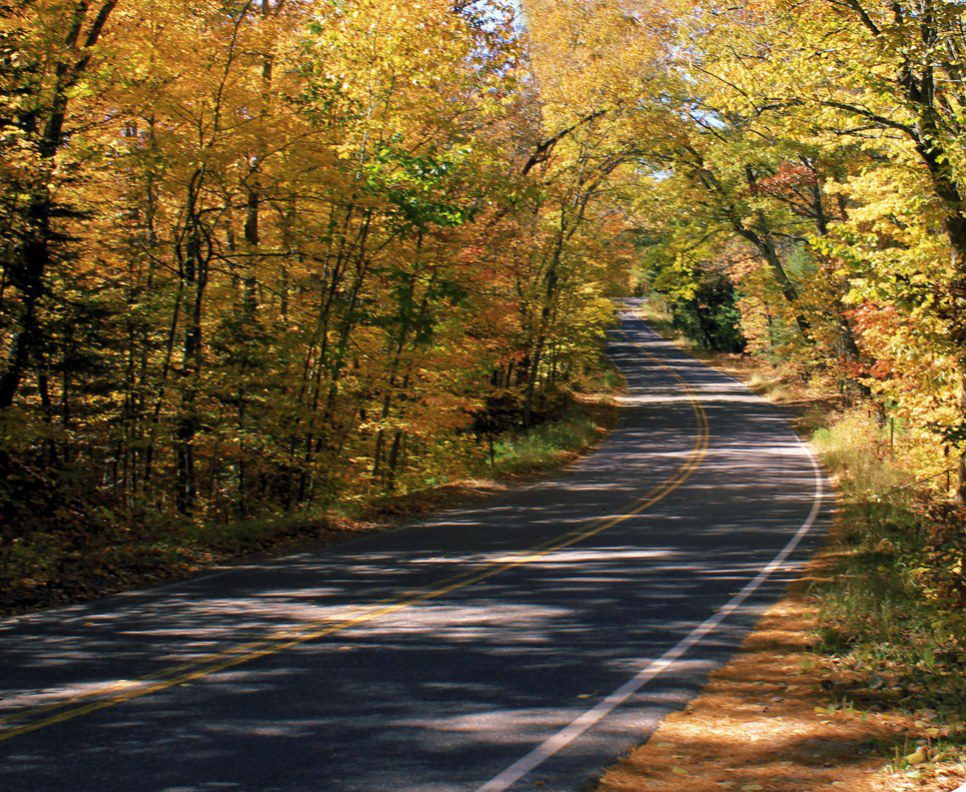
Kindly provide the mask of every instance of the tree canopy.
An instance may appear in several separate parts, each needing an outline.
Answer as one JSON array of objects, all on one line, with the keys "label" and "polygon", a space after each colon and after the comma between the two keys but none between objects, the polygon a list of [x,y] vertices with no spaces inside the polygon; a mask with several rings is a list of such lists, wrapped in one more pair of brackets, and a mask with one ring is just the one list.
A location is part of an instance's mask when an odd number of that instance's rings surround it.
[{"label": "tree canopy", "polygon": [[952,456],[961,455],[966,437],[966,212],[963,206],[963,11],[959,3],[753,0],[722,5],[596,0],[529,0],[521,18],[504,2],[224,0],[8,0],[0,6],[0,418],[3,515],[13,534],[32,524],[29,493],[63,485],[119,513],[168,512],[224,519],[412,489],[458,474],[484,453],[480,427],[527,427],[550,415],[562,392],[596,367],[614,296],[627,293],[632,279],[665,298],[692,335],[710,347],[779,356],[908,421]]}]

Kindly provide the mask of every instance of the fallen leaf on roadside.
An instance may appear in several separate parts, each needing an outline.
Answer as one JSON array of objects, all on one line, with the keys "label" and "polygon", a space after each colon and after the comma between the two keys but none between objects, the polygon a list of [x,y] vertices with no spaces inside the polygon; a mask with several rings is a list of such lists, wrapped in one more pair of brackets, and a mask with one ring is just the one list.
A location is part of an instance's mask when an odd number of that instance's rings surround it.
[{"label": "fallen leaf on roadside", "polygon": [[925,749],[920,748],[905,757],[905,761],[910,765],[922,764],[926,758]]}]

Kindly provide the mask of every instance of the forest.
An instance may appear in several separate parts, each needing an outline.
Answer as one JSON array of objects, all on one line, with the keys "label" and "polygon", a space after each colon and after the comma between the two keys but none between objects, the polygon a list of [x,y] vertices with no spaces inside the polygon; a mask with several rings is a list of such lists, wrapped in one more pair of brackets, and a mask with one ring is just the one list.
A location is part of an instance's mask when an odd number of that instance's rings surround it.
[{"label": "forest", "polygon": [[961,4],[936,0],[750,0],[727,4],[607,0],[531,0],[522,5],[470,0],[3,0],[0,10],[0,533],[8,576],[61,548],[165,524],[188,526],[330,510],[458,479],[493,462],[494,443],[561,419],[577,394],[604,377],[603,344],[618,295],[647,294],[697,346],[779,364],[803,382],[819,382],[899,436],[910,474],[931,481],[936,497],[966,493],[966,182],[966,49]]}]

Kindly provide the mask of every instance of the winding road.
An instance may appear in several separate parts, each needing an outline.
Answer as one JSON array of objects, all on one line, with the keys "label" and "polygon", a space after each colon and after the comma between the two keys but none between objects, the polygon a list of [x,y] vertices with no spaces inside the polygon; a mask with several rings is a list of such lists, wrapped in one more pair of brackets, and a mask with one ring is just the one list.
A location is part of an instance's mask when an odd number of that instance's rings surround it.
[{"label": "winding road", "polygon": [[811,552],[832,509],[826,486],[812,456],[778,412],[734,380],[699,363],[653,333],[636,315],[629,300],[609,350],[629,381],[620,425],[599,450],[557,477],[487,502],[313,553],[232,568],[160,587],[0,622],[0,790],[185,791],[189,790],[319,791],[581,790],[626,749],[645,740],[663,715],[684,705],[700,688],[708,672],[730,657],[765,606],[774,601]]}]

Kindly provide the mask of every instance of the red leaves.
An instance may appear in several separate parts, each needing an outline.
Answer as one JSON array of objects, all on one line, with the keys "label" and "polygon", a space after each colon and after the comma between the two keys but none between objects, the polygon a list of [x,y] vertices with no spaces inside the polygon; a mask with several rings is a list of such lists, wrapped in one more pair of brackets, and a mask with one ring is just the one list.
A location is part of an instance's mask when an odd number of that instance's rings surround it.
[{"label": "red leaves", "polygon": [[757,180],[749,189],[750,195],[763,195],[779,197],[789,194],[802,187],[810,187],[817,184],[817,176],[813,169],[803,164],[786,161],[781,163],[773,176]]}]

